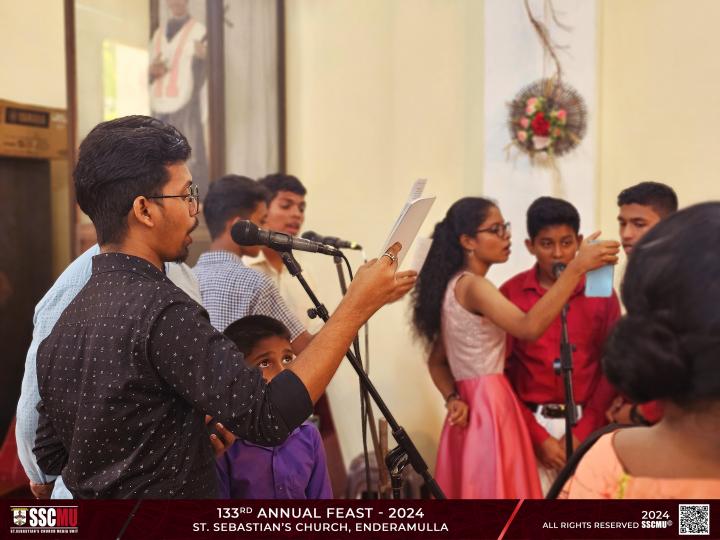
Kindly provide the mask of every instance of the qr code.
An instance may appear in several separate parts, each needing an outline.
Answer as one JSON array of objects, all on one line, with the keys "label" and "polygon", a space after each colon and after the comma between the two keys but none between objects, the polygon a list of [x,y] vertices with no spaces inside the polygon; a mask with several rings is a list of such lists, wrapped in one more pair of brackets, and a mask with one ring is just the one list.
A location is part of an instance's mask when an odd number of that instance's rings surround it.
[{"label": "qr code", "polygon": [[679,504],[679,535],[710,535],[710,504]]}]

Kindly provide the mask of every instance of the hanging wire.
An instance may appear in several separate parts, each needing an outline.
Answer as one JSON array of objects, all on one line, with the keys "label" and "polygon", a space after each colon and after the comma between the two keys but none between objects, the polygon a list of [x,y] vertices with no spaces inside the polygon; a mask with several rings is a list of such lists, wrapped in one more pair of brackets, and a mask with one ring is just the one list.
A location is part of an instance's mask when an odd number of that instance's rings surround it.
[{"label": "hanging wire", "polygon": [[[361,411],[361,429],[364,461],[365,467],[366,493],[370,494],[372,490],[372,483],[367,436],[370,403],[369,399],[361,380],[359,380],[360,407]],[[363,367],[363,363],[357,338],[353,342],[354,352],[360,366],[367,372],[367,367]],[[340,254],[347,268],[350,283],[354,278],[351,265],[345,254],[341,252]]]},{"label": "hanging wire", "polygon": [[[556,50],[568,48],[557,44],[551,39],[547,24],[540,21],[532,12],[529,5],[529,0],[524,0],[525,9],[531,24],[536,32],[545,53],[550,56],[555,64],[556,70],[554,77],[557,81],[556,88],[561,86],[560,82],[562,78],[562,67]],[[558,16],[557,12],[551,0],[545,0],[544,5],[544,14],[550,16],[555,25],[564,30],[570,31],[571,27],[560,22]]]}]

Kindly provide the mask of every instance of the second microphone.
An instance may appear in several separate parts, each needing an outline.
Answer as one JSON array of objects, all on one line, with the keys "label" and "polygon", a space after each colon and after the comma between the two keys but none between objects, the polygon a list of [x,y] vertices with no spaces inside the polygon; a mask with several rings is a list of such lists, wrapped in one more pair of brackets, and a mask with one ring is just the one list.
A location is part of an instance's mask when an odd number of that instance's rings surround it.
[{"label": "second microphone", "polygon": [[240,245],[249,246],[255,246],[259,245],[266,246],[276,251],[282,252],[286,252],[294,250],[325,254],[333,256],[342,255],[339,249],[314,241],[295,237],[285,233],[267,230],[260,228],[250,221],[244,220],[236,223],[231,230],[231,236],[234,242]]}]

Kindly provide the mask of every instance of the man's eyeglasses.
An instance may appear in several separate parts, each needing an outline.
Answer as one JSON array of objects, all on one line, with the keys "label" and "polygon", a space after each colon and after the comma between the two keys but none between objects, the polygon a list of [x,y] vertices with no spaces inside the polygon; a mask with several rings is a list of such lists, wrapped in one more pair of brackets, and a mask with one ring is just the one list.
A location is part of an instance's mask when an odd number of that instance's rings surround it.
[{"label": "man's eyeglasses", "polygon": [[494,234],[501,238],[506,238],[511,232],[511,223],[509,222],[499,224],[495,224],[491,227],[483,229],[476,230],[476,235],[477,233],[488,232]]},{"label": "man's eyeglasses", "polygon": [[193,217],[198,213],[199,207],[199,187],[196,185],[191,185],[188,189],[188,193],[181,195],[166,195],[150,196],[146,198],[151,199],[180,198],[188,202],[190,216]]}]

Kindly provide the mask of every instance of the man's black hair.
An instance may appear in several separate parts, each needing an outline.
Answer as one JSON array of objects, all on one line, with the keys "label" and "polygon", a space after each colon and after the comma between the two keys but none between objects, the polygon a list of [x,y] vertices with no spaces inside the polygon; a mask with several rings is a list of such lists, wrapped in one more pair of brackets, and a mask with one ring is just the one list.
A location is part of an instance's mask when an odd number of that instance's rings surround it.
[{"label": "man's black hair", "polygon": [[537,236],[541,230],[547,227],[557,225],[567,225],[571,227],[577,236],[579,232],[580,224],[580,217],[576,208],[569,202],[561,199],[545,196],[537,199],[531,204],[527,211],[527,229],[529,238],[532,242]]},{"label": "man's black hair", "polygon": [[298,195],[305,196],[307,191],[303,184],[297,177],[282,173],[276,173],[265,176],[258,181],[271,192],[271,200],[275,198],[280,191],[286,191],[294,193]]},{"label": "man's black hair", "polygon": [[222,233],[228,220],[234,217],[248,218],[260,202],[268,202],[269,196],[268,190],[256,181],[246,177],[235,175],[226,175],[211,183],[203,204],[203,212],[211,238],[215,239]]},{"label": "man's black hair", "polygon": [[625,189],[618,194],[617,204],[620,206],[631,204],[637,204],[651,207],[655,213],[662,218],[664,218],[678,210],[678,199],[676,193],[671,187],[659,182],[646,181]]},{"label": "man's black hair", "polygon": [[95,227],[99,244],[118,243],[123,239],[128,227],[127,217],[137,196],[161,195],[162,187],[170,180],[167,166],[187,161],[190,156],[191,149],[185,137],[174,127],[159,120],[145,116],[134,115],[100,123],[92,129],[80,146],[78,159],[74,174],[76,196],[79,206],[91,219]]},{"label": "man's black hair", "polygon": [[271,337],[280,337],[290,341],[291,337],[290,332],[283,323],[271,317],[260,315],[250,315],[237,320],[232,323],[225,329],[223,333],[236,344],[239,350],[247,357],[259,341]]}]

